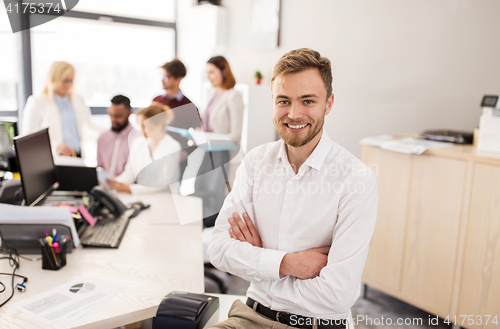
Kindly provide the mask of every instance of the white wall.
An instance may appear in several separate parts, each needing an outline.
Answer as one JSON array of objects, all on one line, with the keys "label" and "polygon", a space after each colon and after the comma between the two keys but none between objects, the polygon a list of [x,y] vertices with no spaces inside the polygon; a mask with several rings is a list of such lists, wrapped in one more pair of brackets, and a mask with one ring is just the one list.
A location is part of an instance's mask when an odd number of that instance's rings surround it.
[{"label": "white wall", "polygon": [[[272,51],[255,51],[250,44],[250,0],[224,0],[228,16],[228,40],[223,55],[227,57],[238,82],[252,83],[254,70],[261,70],[267,83],[275,63],[282,54],[294,48],[311,47],[332,60],[335,100],[334,108],[325,121],[325,129],[333,139],[359,157],[360,152],[359,139],[365,136],[386,133],[411,133],[433,128],[472,130],[478,125],[480,110],[479,104],[483,95],[488,93],[500,94],[500,1],[496,0],[325,0],[282,0],[280,47]],[[196,46],[190,42],[185,23],[192,13],[191,1],[179,0],[179,57],[187,56],[193,64],[198,60],[192,53]],[[210,55],[205,48],[198,57],[204,64]],[[202,79],[203,71],[190,72]],[[198,89],[193,82],[188,88]]]},{"label": "white wall", "polygon": [[187,75],[181,83],[181,88],[184,94],[188,96],[200,109],[203,112],[205,108],[203,91],[204,93],[203,83],[208,81],[205,75],[205,68],[207,60],[211,57],[217,55],[224,54],[227,47],[227,10],[222,7],[217,7],[207,4],[199,6],[193,6],[191,0],[179,0],[177,4],[178,10],[178,17],[177,21],[178,33],[177,37],[178,41],[178,56],[187,68]]}]

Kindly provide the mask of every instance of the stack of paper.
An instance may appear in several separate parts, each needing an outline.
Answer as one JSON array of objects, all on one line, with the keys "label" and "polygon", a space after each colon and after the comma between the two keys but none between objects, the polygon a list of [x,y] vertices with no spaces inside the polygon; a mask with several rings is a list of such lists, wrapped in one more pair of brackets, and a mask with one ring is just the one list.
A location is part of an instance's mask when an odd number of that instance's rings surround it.
[{"label": "stack of paper", "polygon": [[88,315],[97,311],[125,288],[125,287],[95,279],[81,277],[72,281],[12,305],[10,306],[22,312],[25,317],[38,321],[47,325],[54,323],[58,323],[70,327],[78,326]]},{"label": "stack of paper", "polygon": [[405,138],[401,138],[396,136],[388,135],[381,135],[377,136],[364,138],[359,142],[363,145],[368,145],[377,146],[383,149],[389,150],[402,153],[413,154],[422,154],[425,150],[433,148],[440,148],[451,147],[455,144],[449,143],[437,142],[409,137]]}]

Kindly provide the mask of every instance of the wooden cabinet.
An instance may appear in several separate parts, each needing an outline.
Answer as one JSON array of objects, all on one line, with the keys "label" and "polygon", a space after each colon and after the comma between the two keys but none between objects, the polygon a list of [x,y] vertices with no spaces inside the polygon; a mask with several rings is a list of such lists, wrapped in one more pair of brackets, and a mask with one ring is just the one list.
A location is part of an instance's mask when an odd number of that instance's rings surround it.
[{"label": "wooden cabinet", "polygon": [[[472,194],[467,232],[462,280],[461,281],[458,314],[487,315],[497,316],[497,320],[500,324],[500,167],[481,164],[476,164],[474,168],[474,177],[472,187]],[[496,328],[500,326],[492,324],[490,318],[490,323],[485,326],[477,326],[487,328]],[[482,317],[485,323],[486,317]]]},{"label": "wooden cabinet", "polygon": [[[375,233],[372,239],[368,258],[365,267],[364,280],[386,292],[399,291],[402,266],[404,237],[405,237],[407,206],[410,180],[411,158],[407,155],[388,151],[377,148],[368,148],[366,152],[371,164],[376,164],[371,168],[377,173],[379,188],[379,205]],[[378,232],[385,232],[379,235]],[[387,236],[392,237],[387,240]]]},{"label": "wooden cabinet", "polygon": [[472,146],[459,146],[446,149],[427,150],[423,155],[410,155],[393,152],[370,146],[363,146],[363,159],[377,174],[379,182],[379,208],[376,226],[363,276],[364,283],[431,313],[445,318],[462,315],[475,315],[474,325],[458,324],[468,328],[485,328],[484,323],[479,325],[477,315],[497,315],[500,322],[500,156],[494,157],[478,154]]},{"label": "wooden cabinet", "polygon": [[403,274],[401,293],[407,297],[427,306],[426,308],[435,310],[436,314],[450,314],[453,283],[453,278],[457,257],[456,253],[458,242],[462,203],[465,185],[466,161],[426,156],[413,157],[408,208],[406,238],[404,244]]}]

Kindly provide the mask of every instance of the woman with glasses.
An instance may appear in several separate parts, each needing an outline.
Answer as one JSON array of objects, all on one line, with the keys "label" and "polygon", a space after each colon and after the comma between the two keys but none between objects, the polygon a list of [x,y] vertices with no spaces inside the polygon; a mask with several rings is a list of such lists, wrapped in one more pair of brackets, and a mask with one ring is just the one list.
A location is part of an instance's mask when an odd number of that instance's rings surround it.
[{"label": "woman with glasses", "polygon": [[29,134],[44,128],[48,127],[52,148],[54,154],[66,156],[81,157],[82,150],[81,146],[83,125],[90,121],[91,114],[90,110],[85,104],[82,97],[73,93],[73,84],[75,76],[75,68],[70,64],[63,61],[58,61],[53,63],[49,70],[43,92],[37,95],[33,95],[28,98],[23,114],[22,134]]}]

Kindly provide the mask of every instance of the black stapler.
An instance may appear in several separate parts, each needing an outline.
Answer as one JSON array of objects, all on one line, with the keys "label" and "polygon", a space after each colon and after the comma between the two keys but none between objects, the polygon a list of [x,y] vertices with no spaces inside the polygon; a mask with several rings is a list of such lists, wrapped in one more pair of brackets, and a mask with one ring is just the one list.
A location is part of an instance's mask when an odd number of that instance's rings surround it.
[{"label": "black stapler", "polygon": [[164,297],[157,310],[156,316],[153,319],[153,329],[202,329],[212,317],[219,308],[219,297],[183,292],[173,292]]}]

